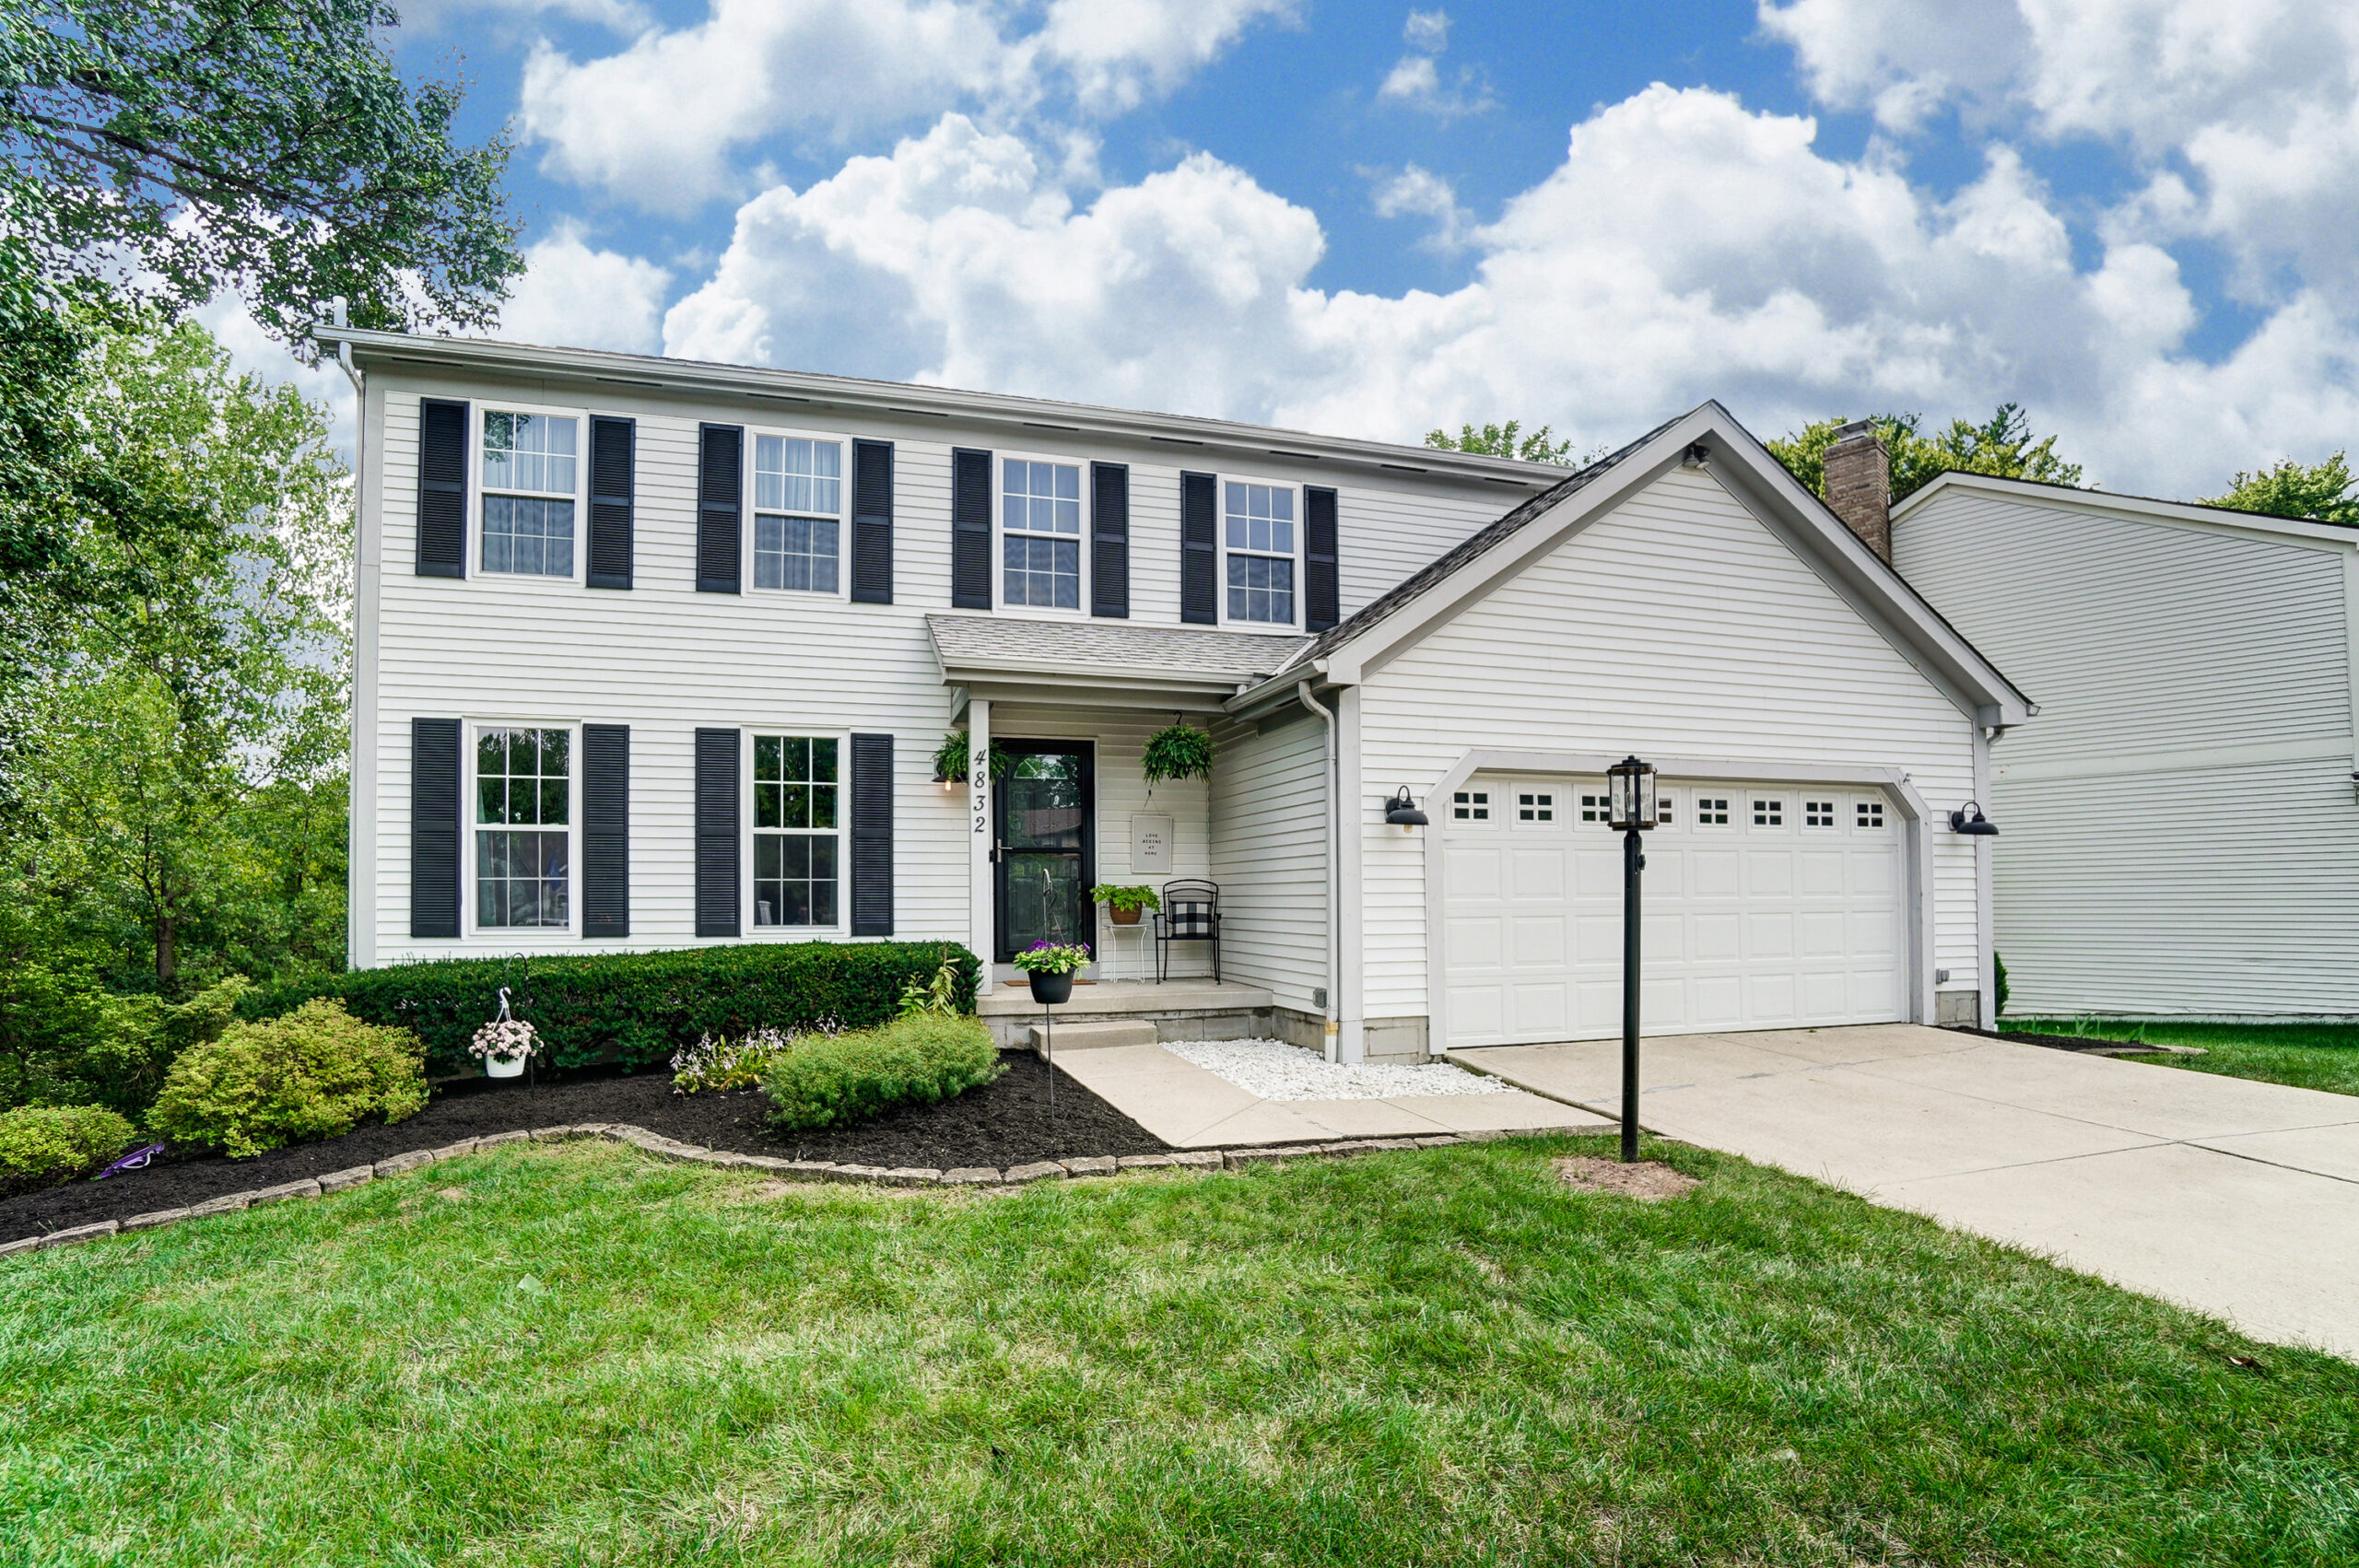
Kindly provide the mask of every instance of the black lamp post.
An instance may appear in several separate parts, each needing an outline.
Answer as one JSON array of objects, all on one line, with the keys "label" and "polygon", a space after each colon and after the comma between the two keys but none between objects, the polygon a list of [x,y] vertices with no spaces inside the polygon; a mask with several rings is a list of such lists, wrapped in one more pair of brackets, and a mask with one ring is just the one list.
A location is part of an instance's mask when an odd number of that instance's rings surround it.
[{"label": "black lamp post", "polygon": [[1657,825],[1656,767],[1632,755],[1609,769],[1609,825],[1625,836],[1625,926],[1621,1160],[1635,1163],[1638,1156],[1641,875],[1645,863],[1640,835]]}]

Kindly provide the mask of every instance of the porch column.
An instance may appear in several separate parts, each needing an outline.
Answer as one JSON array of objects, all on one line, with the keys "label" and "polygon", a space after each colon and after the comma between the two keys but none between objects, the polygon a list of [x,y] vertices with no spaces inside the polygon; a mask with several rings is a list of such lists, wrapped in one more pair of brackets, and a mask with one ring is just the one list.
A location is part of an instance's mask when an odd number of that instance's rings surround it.
[{"label": "porch column", "polygon": [[993,988],[995,934],[990,755],[990,702],[971,696],[968,704],[969,766],[968,770],[968,836],[970,849],[970,946],[980,959],[978,997],[990,994]]}]

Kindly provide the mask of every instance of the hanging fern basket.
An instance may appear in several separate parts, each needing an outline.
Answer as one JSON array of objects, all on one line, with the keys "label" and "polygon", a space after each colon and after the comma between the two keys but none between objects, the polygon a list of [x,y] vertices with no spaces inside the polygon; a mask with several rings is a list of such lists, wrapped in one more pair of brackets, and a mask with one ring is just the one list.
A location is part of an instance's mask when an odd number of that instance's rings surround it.
[{"label": "hanging fern basket", "polygon": [[1180,722],[1150,735],[1144,745],[1143,761],[1144,778],[1150,788],[1167,781],[1193,778],[1211,779],[1214,747],[1210,734]]},{"label": "hanging fern basket", "polygon": [[[938,783],[966,782],[970,775],[968,731],[948,731],[933,755],[934,781]],[[1013,764],[1013,755],[995,740],[990,746],[990,773],[994,780],[1004,778]]]}]

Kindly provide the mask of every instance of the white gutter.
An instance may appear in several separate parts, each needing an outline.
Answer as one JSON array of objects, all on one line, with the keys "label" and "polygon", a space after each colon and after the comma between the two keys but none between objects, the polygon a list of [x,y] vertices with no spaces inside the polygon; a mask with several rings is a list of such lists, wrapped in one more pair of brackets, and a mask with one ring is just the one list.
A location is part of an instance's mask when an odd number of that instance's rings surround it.
[{"label": "white gutter", "polygon": [[1327,832],[1326,875],[1327,893],[1326,945],[1326,1005],[1323,1011],[1323,1055],[1328,1062],[1339,1061],[1339,1024],[1340,977],[1338,934],[1340,927],[1340,828],[1338,767],[1335,714],[1314,699],[1309,680],[1297,683],[1297,694],[1302,705],[1320,716],[1325,727],[1325,766],[1322,776]]}]

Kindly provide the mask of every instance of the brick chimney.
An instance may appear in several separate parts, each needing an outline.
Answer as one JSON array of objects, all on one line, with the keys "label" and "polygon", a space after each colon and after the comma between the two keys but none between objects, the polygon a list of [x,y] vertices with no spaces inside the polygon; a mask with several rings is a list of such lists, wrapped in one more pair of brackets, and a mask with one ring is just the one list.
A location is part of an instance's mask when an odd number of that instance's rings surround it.
[{"label": "brick chimney", "polygon": [[1840,427],[1823,458],[1825,497],[1830,509],[1887,564],[1892,560],[1890,528],[1890,480],[1887,455],[1872,421],[1860,420]]}]

